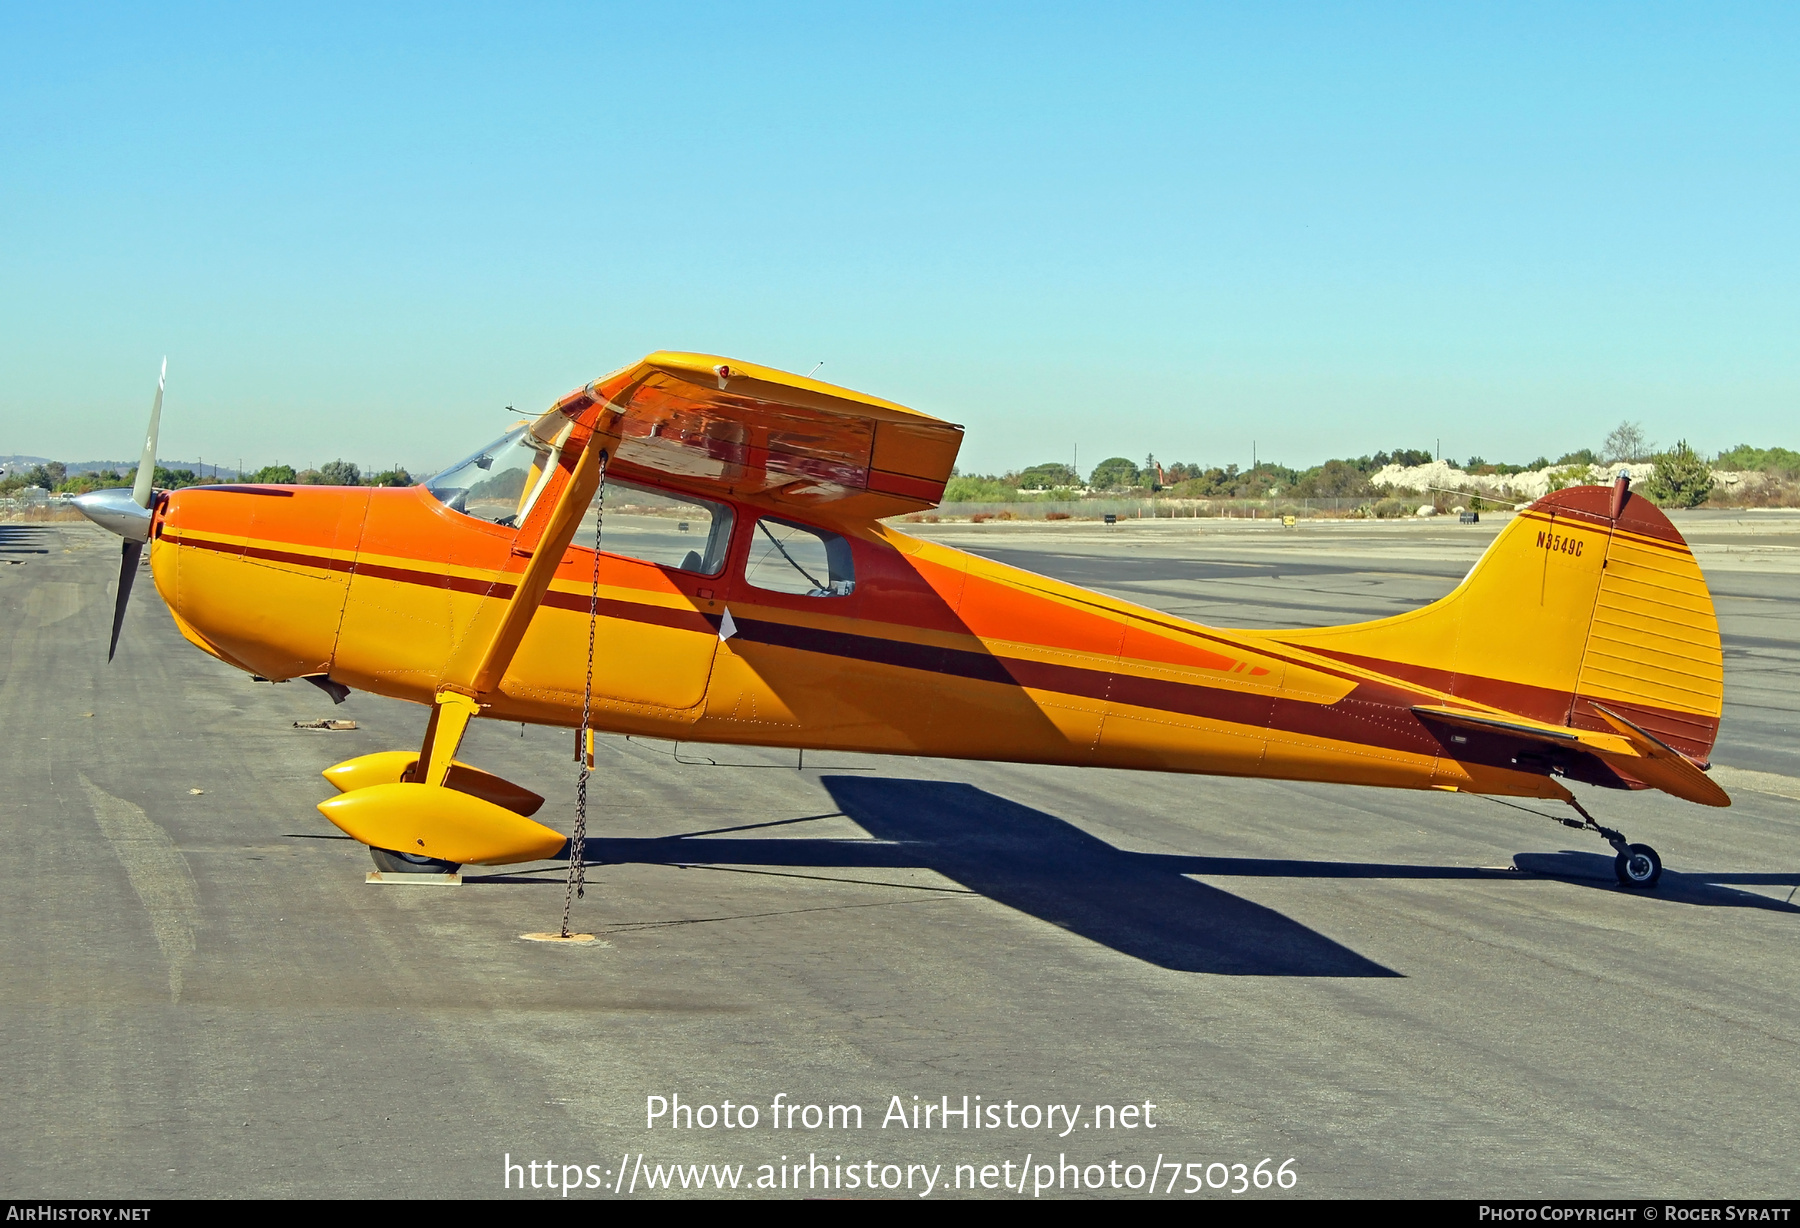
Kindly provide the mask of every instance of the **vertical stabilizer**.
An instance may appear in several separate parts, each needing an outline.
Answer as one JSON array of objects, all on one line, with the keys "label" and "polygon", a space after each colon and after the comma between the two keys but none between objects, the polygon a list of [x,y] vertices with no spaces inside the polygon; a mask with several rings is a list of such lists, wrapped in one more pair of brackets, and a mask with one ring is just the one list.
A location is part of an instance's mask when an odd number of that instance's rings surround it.
[{"label": "vertical stabilizer", "polygon": [[1595,703],[1632,721],[1698,763],[1706,763],[1718,730],[1723,694],[1722,656],[1717,621],[1709,591],[1692,552],[1666,515],[1622,480],[1613,487],[1582,486],[1551,493],[1516,514],[1453,593],[1427,607],[1392,618],[1344,627],[1270,633],[1272,639],[1415,682],[1474,704],[1578,729],[1611,731]]}]

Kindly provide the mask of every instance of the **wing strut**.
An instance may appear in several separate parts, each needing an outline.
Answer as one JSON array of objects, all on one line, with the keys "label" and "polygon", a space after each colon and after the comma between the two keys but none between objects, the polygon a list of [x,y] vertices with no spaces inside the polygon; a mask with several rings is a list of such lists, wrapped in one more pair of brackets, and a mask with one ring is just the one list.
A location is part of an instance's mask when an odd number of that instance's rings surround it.
[{"label": "wing strut", "polygon": [[[545,595],[589,503],[599,488],[601,473],[617,437],[597,429],[588,434],[540,534],[532,546],[514,545],[514,555],[528,555],[528,562],[515,581],[511,597],[502,603],[488,601],[454,655],[438,688],[413,782],[442,786],[469,722],[487,705],[482,701],[497,689]],[[519,538],[525,542],[531,524],[529,519]]]}]

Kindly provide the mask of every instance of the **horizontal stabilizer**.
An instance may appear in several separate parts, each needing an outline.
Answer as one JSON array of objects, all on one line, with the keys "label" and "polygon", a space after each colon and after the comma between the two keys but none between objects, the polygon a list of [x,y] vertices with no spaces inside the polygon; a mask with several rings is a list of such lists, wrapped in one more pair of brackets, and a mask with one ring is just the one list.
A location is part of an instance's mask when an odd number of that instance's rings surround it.
[{"label": "horizontal stabilizer", "polygon": [[1617,733],[1610,734],[1544,725],[1523,720],[1489,716],[1435,705],[1417,705],[1411,709],[1417,716],[1449,725],[1509,735],[1544,744],[1589,752],[1628,777],[1677,797],[1708,806],[1730,806],[1730,797],[1691,760],[1627,719],[1595,703],[1593,708]]},{"label": "horizontal stabilizer", "polygon": [[1730,796],[1691,760],[1641,727],[1597,703],[1591,703],[1592,708],[1628,742],[1639,757],[1625,761],[1608,758],[1613,764],[1648,784],[1676,796],[1701,804],[1716,807],[1731,806]]},{"label": "horizontal stabilizer", "polygon": [[1449,724],[1482,730],[1500,732],[1558,745],[1577,745],[1580,741],[1580,733],[1571,729],[1562,729],[1519,721],[1483,716],[1456,709],[1427,705],[1415,705],[1411,709],[1415,714]]}]

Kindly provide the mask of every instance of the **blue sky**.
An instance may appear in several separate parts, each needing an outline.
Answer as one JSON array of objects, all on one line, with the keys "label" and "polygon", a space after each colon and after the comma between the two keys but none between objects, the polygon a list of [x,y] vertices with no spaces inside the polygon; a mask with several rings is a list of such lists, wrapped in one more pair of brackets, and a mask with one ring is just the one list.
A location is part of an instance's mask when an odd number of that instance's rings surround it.
[{"label": "blue sky", "polygon": [[171,361],[162,454],[222,461],[440,465],[574,386],[656,348],[699,349],[807,371],[965,423],[964,470],[996,470],[1072,455],[1247,463],[1251,451],[1292,464],[1404,445],[1517,460],[1592,444],[1623,417],[1710,451],[1742,441],[1800,446],[1800,9],[1775,5],[685,6],[30,6],[0,8],[0,451],[80,459],[132,455],[162,354]]}]

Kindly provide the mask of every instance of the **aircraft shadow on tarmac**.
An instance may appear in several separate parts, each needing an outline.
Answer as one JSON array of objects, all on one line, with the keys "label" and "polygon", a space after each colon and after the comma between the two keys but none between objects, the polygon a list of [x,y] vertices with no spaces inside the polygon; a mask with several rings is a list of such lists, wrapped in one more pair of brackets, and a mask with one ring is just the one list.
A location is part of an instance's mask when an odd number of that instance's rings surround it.
[{"label": "aircraft shadow on tarmac", "polygon": [[[1171,970],[1231,975],[1391,977],[1400,975],[1278,912],[1189,877],[1369,879],[1457,879],[1522,882],[1545,877],[1620,893],[1609,855],[1572,851],[1518,854],[1511,869],[1155,854],[1123,850],[1053,816],[960,782],[827,775],[821,780],[843,814],[861,825],[875,840],[729,837],[729,833],[805,822],[831,814],[655,838],[589,838],[585,846],[588,863],[807,869],[930,869],[980,895],[1137,959]],[[1800,887],[1800,873],[1665,873],[1659,888],[1643,900],[1800,913],[1800,905],[1732,886]],[[472,881],[499,882],[547,881],[501,873]]]},{"label": "aircraft shadow on tarmac", "polygon": [[1125,954],[1170,970],[1235,975],[1390,977],[1399,975],[1280,913],[1187,877],[1212,871],[1209,860],[1137,853],[1117,848],[1060,819],[966,784],[906,779],[824,776],[823,783],[843,813],[869,832],[875,840],[744,839],[704,833],[653,839],[588,839],[585,853],[590,862],[690,865],[930,869],[992,900]]},{"label": "aircraft shadow on tarmac", "polygon": [[[1717,907],[1734,907],[1800,914],[1800,906],[1792,902],[1800,888],[1800,872],[1732,872],[1712,873],[1678,872],[1666,868],[1657,888],[1644,897],[1671,902]],[[1566,850],[1556,853],[1517,854],[1512,861],[1522,873],[1612,890],[1620,890],[1613,868],[1613,855]],[[1734,888],[1733,884],[1745,886],[1789,887],[1786,900]]]},{"label": "aircraft shadow on tarmac", "polygon": [[25,524],[0,524],[0,554],[49,554],[49,549],[46,543],[46,530],[40,526]]}]

